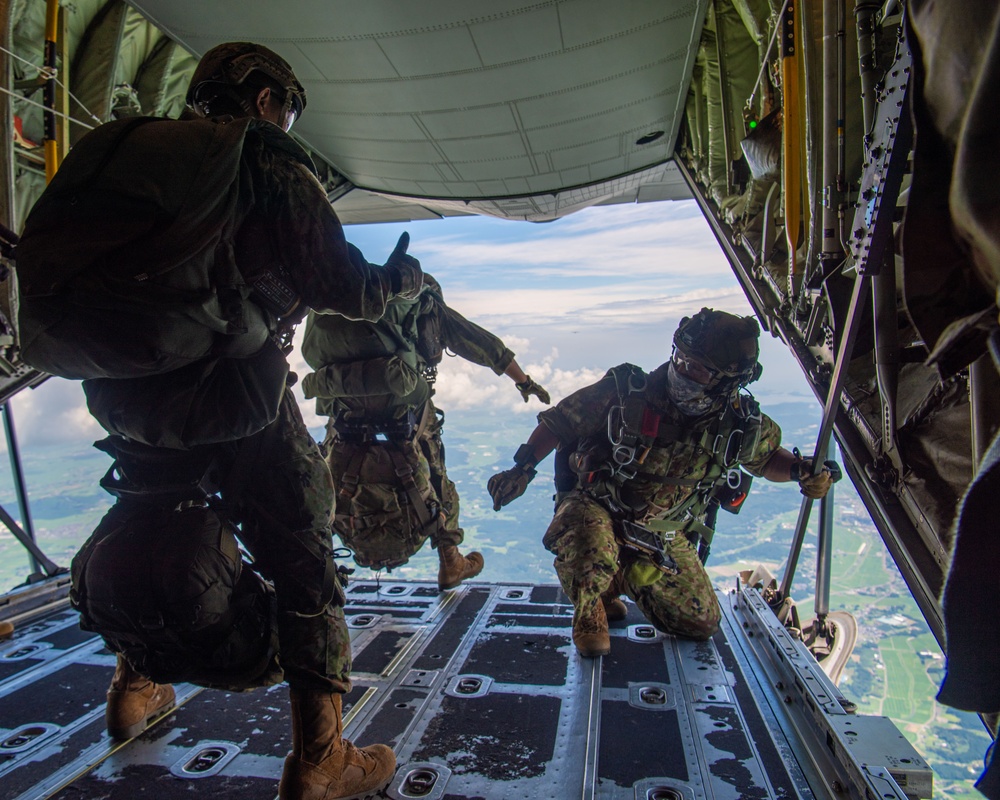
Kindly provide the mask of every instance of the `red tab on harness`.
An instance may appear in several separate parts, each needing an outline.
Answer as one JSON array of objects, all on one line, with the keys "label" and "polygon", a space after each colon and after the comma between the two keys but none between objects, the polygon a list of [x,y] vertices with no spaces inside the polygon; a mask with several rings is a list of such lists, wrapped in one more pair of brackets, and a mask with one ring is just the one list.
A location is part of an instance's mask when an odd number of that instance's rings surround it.
[{"label": "red tab on harness", "polygon": [[645,437],[655,438],[657,435],[661,418],[661,414],[648,407],[644,409],[641,427],[641,435]]}]

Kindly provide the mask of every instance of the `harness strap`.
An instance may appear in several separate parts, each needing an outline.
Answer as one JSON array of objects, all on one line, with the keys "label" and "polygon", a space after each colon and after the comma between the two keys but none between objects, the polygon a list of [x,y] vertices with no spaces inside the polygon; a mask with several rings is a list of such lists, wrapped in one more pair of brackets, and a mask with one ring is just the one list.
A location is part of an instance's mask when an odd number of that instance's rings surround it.
[{"label": "harness strap", "polygon": [[347,466],[343,474],[340,478],[341,487],[339,491],[340,495],[346,498],[352,498],[356,492],[360,480],[360,475],[367,453],[367,445],[355,445]]},{"label": "harness strap", "polygon": [[439,518],[432,513],[425,500],[421,497],[413,476],[413,471],[406,461],[401,450],[390,446],[389,453],[396,475],[400,480],[406,494],[423,527],[426,529],[437,524]]},{"label": "harness strap", "polygon": [[434,415],[431,410],[431,403],[425,402],[420,412],[419,420],[416,426],[414,433],[413,438],[419,440],[427,430]]},{"label": "harness strap", "polygon": [[714,529],[710,528],[700,521],[697,517],[684,520],[652,520],[646,523],[646,527],[657,532],[666,533],[676,532],[682,530],[686,533],[692,533],[697,534],[700,538],[710,540],[714,533]]},{"label": "harness strap", "polygon": [[397,518],[396,514],[380,512],[366,515],[356,515],[339,513],[335,515],[334,520],[338,528],[347,531],[358,532],[373,528],[380,527],[386,523]]},{"label": "harness strap", "polygon": [[334,521],[337,528],[347,531],[359,531],[372,527],[376,527],[389,520],[391,515],[383,513],[368,515],[356,515],[336,513],[334,517]]},{"label": "harness strap", "polygon": [[[703,491],[694,491],[680,503],[671,508],[664,517],[650,521],[647,525],[650,529],[662,531],[675,531],[688,526],[696,518],[688,513],[692,507],[697,505],[707,498],[710,492],[718,483],[718,475],[712,481],[703,484]],[[657,527],[662,525],[668,527]]]}]

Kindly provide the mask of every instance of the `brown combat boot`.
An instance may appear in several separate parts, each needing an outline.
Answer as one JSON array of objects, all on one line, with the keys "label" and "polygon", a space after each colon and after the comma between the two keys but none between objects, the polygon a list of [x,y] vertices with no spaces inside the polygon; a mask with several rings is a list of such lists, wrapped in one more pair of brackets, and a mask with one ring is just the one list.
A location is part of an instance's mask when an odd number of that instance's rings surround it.
[{"label": "brown combat boot", "polygon": [[300,690],[292,688],[290,692],[292,713],[293,749],[286,759],[279,789],[279,800],[361,800],[375,796],[387,787],[395,772],[396,760],[392,749],[380,743],[357,749],[351,741],[342,738],[342,694],[319,691]]},{"label": "brown combat boot", "polygon": [[472,551],[467,556],[463,556],[455,545],[447,544],[442,544],[438,546],[439,563],[438,584],[439,590],[443,591],[457,587],[462,581],[476,576],[482,571],[484,564],[484,559],[480,552]]},{"label": "brown combat boot", "polygon": [[618,572],[613,579],[610,586],[601,596],[601,601],[604,607],[606,617],[609,622],[615,622],[624,620],[627,616],[628,609],[625,603],[620,599],[620,595],[624,593],[624,589],[620,580],[621,572]]},{"label": "brown combat boot", "polygon": [[133,670],[123,656],[118,653],[116,668],[110,687],[107,692],[106,723],[109,736],[114,739],[131,739],[143,732],[152,718],[169,710],[175,704],[175,692],[170,684],[157,684]]},{"label": "brown combat boot", "polygon": [[611,647],[607,616],[602,602],[598,602],[591,605],[592,610],[582,611],[579,607],[575,609],[573,624],[573,641],[581,656],[587,658],[591,658],[610,654]]}]

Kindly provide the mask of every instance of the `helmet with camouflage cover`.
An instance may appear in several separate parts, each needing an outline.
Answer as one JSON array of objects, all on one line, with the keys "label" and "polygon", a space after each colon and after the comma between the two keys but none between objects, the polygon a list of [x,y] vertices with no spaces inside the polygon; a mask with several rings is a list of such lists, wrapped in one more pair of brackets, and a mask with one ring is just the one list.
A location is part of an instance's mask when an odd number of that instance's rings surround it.
[{"label": "helmet with camouflage cover", "polygon": [[229,105],[236,104],[246,115],[255,116],[254,98],[261,89],[270,88],[282,103],[281,116],[285,130],[300,116],[306,105],[306,93],[287,61],[270,49],[259,44],[248,42],[227,42],[210,49],[201,59],[192,76],[186,98],[187,105],[202,117],[218,113],[219,102]]},{"label": "helmet with camouflage cover", "polygon": [[703,307],[696,315],[682,319],[673,337],[674,355],[694,360],[706,367],[711,374],[710,380],[705,384],[705,394],[727,395],[758,379],[763,371],[758,361],[760,328],[754,317],[742,317],[725,312]]}]

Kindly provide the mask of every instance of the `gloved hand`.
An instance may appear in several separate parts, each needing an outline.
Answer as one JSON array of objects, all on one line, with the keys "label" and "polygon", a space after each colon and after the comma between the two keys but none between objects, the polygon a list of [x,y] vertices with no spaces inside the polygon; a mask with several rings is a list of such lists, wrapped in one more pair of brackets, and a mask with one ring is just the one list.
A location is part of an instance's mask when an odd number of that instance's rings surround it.
[{"label": "gloved hand", "polygon": [[533,467],[516,466],[510,469],[495,474],[488,481],[487,488],[494,502],[494,511],[499,511],[503,507],[522,495],[537,472]]},{"label": "gloved hand", "polygon": [[404,232],[400,237],[395,247],[385,264],[384,268],[390,275],[391,288],[393,295],[409,299],[417,297],[423,286],[423,274],[418,259],[406,254],[410,239],[408,232]]},{"label": "gloved hand", "polygon": [[834,481],[834,477],[830,469],[825,466],[813,475],[813,459],[805,459],[798,464],[798,480],[801,494],[815,500],[825,497]]},{"label": "gloved hand", "polygon": [[530,396],[535,395],[543,404],[550,404],[551,400],[549,393],[539,384],[532,380],[530,376],[526,375],[526,379],[524,382],[515,384],[525,403],[529,401]]}]

